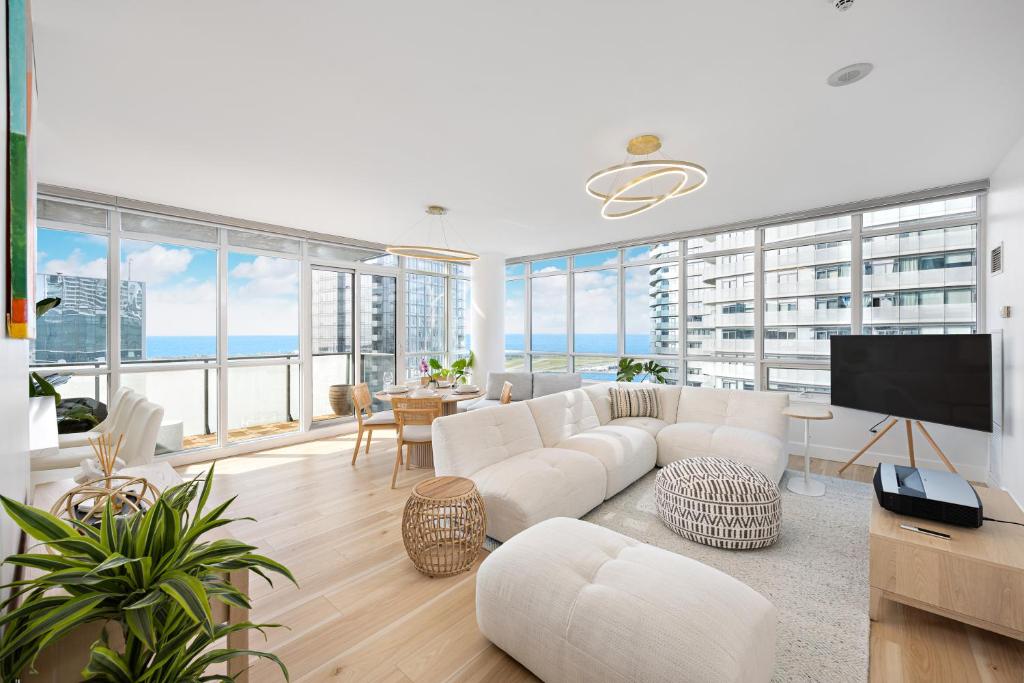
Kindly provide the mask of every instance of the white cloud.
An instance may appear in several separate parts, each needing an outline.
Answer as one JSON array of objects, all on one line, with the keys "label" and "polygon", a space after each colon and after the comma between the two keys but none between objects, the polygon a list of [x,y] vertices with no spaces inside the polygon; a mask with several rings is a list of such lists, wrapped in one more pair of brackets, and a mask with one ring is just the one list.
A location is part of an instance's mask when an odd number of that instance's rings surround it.
[{"label": "white cloud", "polygon": [[70,253],[66,259],[52,259],[43,265],[42,272],[47,273],[99,278],[107,278],[107,263],[105,258],[98,258],[86,261],[82,251],[76,248]]},{"label": "white cloud", "polygon": [[564,276],[534,278],[532,281],[532,306],[533,310],[531,319],[532,333],[547,334],[565,334],[567,330],[566,309],[567,303],[566,280]]},{"label": "white cloud", "polygon": [[216,309],[217,293],[215,283],[209,281],[201,282],[190,278],[172,286],[147,288],[146,307],[146,331],[149,336],[214,336],[216,332]]},{"label": "white cloud", "polygon": [[145,249],[131,252],[126,260],[121,265],[121,274],[123,279],[129,279],[129,271],[132,280],[145,282],[149,285],[159,285],[171,277],[185,272],[192,260],[194,254],[187,248],[169,248],[159,244],[155,244]]},{"label": "white cloud", "polygon": [[590,271],[575,274],[574,280],[575,332],[579,334],[616,334],[617,320],[617,289],[618,279],[615,271]]},{"label": "white cloud", "polygon": [[241,262],[232,269],[230,275],[234,278],[245,280],[243,284],[232,286],[232,295],[242,299],[286,297],[291,300],[297,295],[299,275],[296,261],[262,256],[257,256],[251,261]]}]

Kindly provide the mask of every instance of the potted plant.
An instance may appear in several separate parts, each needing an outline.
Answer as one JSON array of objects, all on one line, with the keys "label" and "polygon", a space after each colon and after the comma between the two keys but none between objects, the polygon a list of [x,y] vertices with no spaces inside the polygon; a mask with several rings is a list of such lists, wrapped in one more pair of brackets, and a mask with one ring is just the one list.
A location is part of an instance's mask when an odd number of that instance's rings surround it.
[{"label": "potted plant", "polygon": [[667,383],[666,375],[670,369],[653,360],[644,362],[630,358],[624,358],[619,361],[616,380],[622,382],[640,382]]},{"label": "potted plant", "polygon": [[[233,498],[205,512],[213,475],[212,466],[208,474],[166,490],[150,509],[130,515],[118,514],[108,502],[98,526],[60,519],[48,513],[1,496],[2,507],[26,534],[50,551],[10,555],[4,562],[38,571],[34,577],[9,585],[13,593],[0,609],[13,608],[0,619],[0,681],[16,680],[48,645],[84,624],[103,622],[103,634],[91,647],[82,680],[116,683],[196,683],[209,680],[231,681],[231,676],[206,674],[207,667],[245,654],[274,661],[287,679],[287,669],[275,654],[213,646],[217,640],[235,632],[276,626],[246,622],[228,625],[213,623],[211,601],[249,609],[249,597],[225,580],[228,571],[249,570],[269,581],[268,573],[278,573],[295,582],[287,567],[254,552],[257,548],[234,539],[202,540],[203,535],[234,520],[223,516]],[[106,629],[109,624],[120,627],[124,645],[115,646]]]}]

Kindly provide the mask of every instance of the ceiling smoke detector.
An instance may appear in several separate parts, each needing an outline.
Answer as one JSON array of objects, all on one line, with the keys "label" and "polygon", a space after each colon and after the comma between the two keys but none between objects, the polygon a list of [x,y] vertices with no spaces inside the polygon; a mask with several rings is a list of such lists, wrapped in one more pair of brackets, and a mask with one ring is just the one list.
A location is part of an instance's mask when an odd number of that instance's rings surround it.
[{"label": "ceiling smoke detector", "polygon": [[831,86],[836,87],[846,86],[864,79],[872,70],[874,66],[870,63],[855,63],[839,69],[831,74],[827,79],[827,83]]},{"label": "ceiling smoke detector", "polygon": [[839,11],[845,11],[851,8],[854,4],[854,0],[832,0],[833,7]]}]

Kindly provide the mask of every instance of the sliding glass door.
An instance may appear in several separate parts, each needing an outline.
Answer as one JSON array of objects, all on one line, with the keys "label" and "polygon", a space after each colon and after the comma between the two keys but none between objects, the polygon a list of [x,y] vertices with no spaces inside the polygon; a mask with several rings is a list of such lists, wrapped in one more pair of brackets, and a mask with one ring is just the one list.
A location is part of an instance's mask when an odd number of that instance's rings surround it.
[{"label": "sliding glass door", "polygon": [[[371,274],[360,274],[359,285],[359,337],[361,381],[368,384],[372,393],[383,389],[387,375],[394,382],[396,378],[397,331],[397,279],[394,275]],[[380,402],[374,400],[374,410],[386,409]]]},{"label": "sliding glass door", "polygon": [[312,328],[311,346],[313,403],[312,420],[319,421],[352,414],[350,394],[355,375],[354,354],[354,274],[350,271],[314,266],[311,270],[311,289],[310,293]]}]

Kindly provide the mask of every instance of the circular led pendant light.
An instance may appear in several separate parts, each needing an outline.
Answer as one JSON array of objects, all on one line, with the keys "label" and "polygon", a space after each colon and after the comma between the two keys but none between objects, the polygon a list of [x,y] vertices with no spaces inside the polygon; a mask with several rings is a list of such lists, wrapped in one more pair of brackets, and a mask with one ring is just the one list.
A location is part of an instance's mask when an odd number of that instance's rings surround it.
[{"label": "circular led pendant light", "polygon": [[[708,180],[707,171],[700,165],[685,161],[648,158],[661,149],[661,140],[657,135],[646,134],[633,137],[626,146],[628,156],[626,162],[598,171],[587,180],[585,187],[588,194],[602,200],[601,215],[607,219],[617,219],[637,215],[667,201],[690,193],[702,187]],[[628,157],[649,157],[644,159],[630,161]],[[603,191],[599,188],[606,183],[600,181],[608,181]]]},{"label": "circular led pendant light", "polygon": [[[394,245],[385,247],[388,253],[407,257],[457,263],[468,263],[479,259],[479,255],[472,252],[453,248],[448,245],[447,232],[447,226],[444,217],[448,212],[448,208],[437,205],[431,205],[426,208],[427,220],[435,220],[440,229],[440,239],[444,246],[410,245]],[[425,219],[420,219],[410,230],[415,228]],[[429,224],[426,232],[429,238]]]}]

